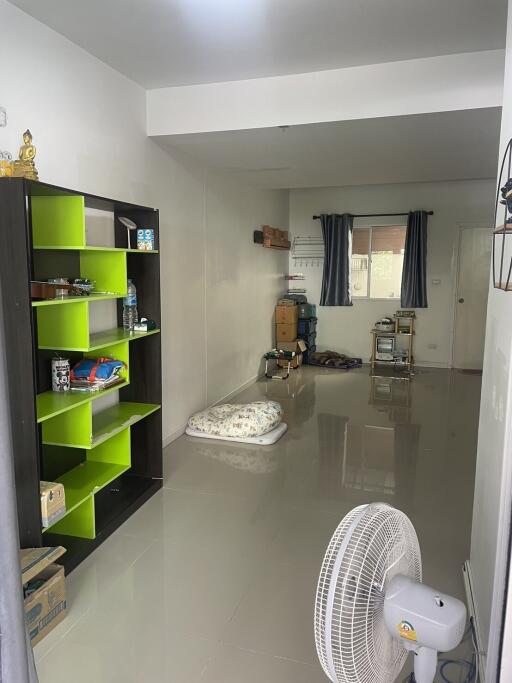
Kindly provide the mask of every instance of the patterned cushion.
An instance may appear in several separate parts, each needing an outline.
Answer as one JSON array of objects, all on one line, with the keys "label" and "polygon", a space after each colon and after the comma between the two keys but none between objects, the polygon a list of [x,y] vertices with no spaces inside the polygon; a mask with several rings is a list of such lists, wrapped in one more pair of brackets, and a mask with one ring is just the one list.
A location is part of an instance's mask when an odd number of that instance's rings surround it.
[{"label": "patterned cushion", "polygon": [[275,428],[281,421],[283,412],[280,404],[273,401],[260,401],[252,403],[239,405],[224,404],[216,406],[195,414],[188,420],[188,426],[192,429],[208,434],[224,437],[240,437],[259,436],[265,434]]}]

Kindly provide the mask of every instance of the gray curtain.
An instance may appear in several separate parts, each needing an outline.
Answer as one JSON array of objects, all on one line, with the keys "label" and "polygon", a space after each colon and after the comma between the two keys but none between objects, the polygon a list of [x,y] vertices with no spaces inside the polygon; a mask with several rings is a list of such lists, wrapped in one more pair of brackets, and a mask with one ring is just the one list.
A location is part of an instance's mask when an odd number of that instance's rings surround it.
[{"label": "gray curtain", "polygon": [[320,306],[352,306],[350,286],[353,216],[349,214],[340,215],[336,214],[328,215],[323,213],[320,217],[324,244],[324,261],[322,287],[320,301]]},{"label": "gray curtain", "polygon": [[427,223],[428,219],[426,211],[414,211],[409,213],[406,236],[401,289],[401,307],[406,308],[427,308],[426,264],[427,254]]}]

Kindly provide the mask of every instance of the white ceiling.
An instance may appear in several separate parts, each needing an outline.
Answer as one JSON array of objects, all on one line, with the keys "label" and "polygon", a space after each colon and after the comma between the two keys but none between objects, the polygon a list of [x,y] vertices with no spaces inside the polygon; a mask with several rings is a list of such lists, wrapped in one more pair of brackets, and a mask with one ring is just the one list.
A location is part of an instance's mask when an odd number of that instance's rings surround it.
[{"label": "white ceiling", "polygon": [[287,188],[356,185],[485,178],[495,177],[497,171],[499,132],[501,108],[484,109],[293,126],[287,129],[271,128],[238,131],[155,137],[155,141],[166,149],[182,150],[210,167],[237,175],[254,186],[264,188]]},{"label": "white ceiling", "polygon": [[148,88],[253,78],[307,72],[399,60],[501,48],[505,46],[506,0],[43,0],[11,0],[12,3],[56,30],[119,71]]}]

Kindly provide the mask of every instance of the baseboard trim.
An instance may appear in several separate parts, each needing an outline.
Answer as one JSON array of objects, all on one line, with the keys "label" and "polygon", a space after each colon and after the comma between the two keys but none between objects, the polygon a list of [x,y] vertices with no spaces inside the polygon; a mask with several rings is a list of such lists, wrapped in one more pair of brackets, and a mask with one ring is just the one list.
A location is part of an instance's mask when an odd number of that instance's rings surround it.
[{"label": "baseboard trim", "polygon": [[462,569],[467,604],[470,619],[473,625],[475,636],[479,679],[479,683],[485,683],[485,674],[486,654],[481,648],[482,641],[475,597],[473,589],[473,582],[470,563],[467,559]]},{"label": "baseboard trim", "polygon": [[163,438],[163,448],[164,448],[184,434],[186,429],[187,423],[185,423],[176,429],[170,434]]},{"label": "baseboard trim", "polygon": [[[258,374],[252,377],[236,388],[227,394],[204,408],[205,410],[219,404],[227,401],[256,382],[264,375]],[[186,422],[174,430],[170,434],[163,438],[163,448],[164,448],[184,434],[188,422]]]},{"label": "baseboard trim", "polygon": [[256,382],[259,378],[264,375],[257,374],[252,377],[236,388],[224,396],[212,403],[209,407],[215,406],[227,401]]}]

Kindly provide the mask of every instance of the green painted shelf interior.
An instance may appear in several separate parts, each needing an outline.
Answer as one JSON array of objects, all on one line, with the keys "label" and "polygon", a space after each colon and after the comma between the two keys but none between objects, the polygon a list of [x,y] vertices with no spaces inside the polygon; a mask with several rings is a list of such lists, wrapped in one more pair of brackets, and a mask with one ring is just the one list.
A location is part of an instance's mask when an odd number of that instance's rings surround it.
[{"label": "green painted shelf interior", "polygon": [[92,420],[92,447],[95,448],[99,445],[127,427],[137,423],[149,415],[160,409],[159,404],[148,404],[132,402],[121,402],[110,408],[93,415]]},{"label": "green painted shelf interior", "polygon": [[124,252],[104,251],[80,251],[80,277],[90,279],[95,282],[95,289],[99,292],[112,292],[116,294],[126,295],[127,285],[127,268],[126,255]]},{"label": "green painted shelf interior", "polygon": [[160,333],[160,329],[151,330],[147,332],[129,332],[121,328],[114,328],[114,329],[102,332],[94,333],[90,335],[89,344],[89,350],[101,349],[111,344],[122,341],[126,341],[130,342]]},{"label": "green painted shelf interior", "polygon": [[84,197],[77,195],[53,195],[37,196],[33,195],[31,201],[33,242],[33,248],[37,250],[78,250],[88,252],[126,252],[144,254],[158,253],[158,250],[141,250],[115,247],[87,245],[86,240],[85,205]]},{"label": "green painted shelf interior", "polygon": [[47,246],[34,246],[34,250],[46,250],[55,251],[60,250],[77,251],[97,251],[120,252],[127,253],[150,254],[156,254],[160,252],[157,250],[144,250],[123,248],[119,247],[97,246],[91,245],[79,246],[65,245],[67,246],[55,245],[49,245]]},{"label": "green painted shelf interior", "polygon": [[128,382],[124,381],[110,388],[90,393],[80,392],[57,392],[49,391],[38,394],[36,398],[37,418],[38,423],[43,422],[69,410],[118,390],[128,385]]},{"label": "green painted shelf interior", "polygon": [[68,245],[78,248],[85,246],[85,205],[83,196],[61,195],[57,196],[48,195],[44,196],[31,196],[31,207],[33,243],[34,248],[40,247],[44,248],[50,245],[61,247]]},{"label": "green painted shelf interior", "polygon": [[61,298],[46,300],[42,300],[32,301],[32,306],[35,307],[52,306],[64,304],[70,304],[78,302],[92,302],[100,300],[113,300],[123,298],[126,294],[118,293],[109,293],[107,294],[92,294],[86,297],[82,296],[66,296]]},{"label": "green painted shelf interior", "polygon": [[43,444],[86,449],[94,449],[121,431],[145,418],[160,408],[159,404],[150,404],[131,402],[121,402],[111,407],[93,415],[92,410],[92,404],[89,402],[43,422],[42,427]]},{"label": "green painted shelf interior", "polygon": [[116,343],[124,341],[133,341],[160,332],[156,330],[148,332],[128,332],[119,327],[113,329],[91,334],[89,330],[89,301],[82,299],[69,302],[67,306],[46,306],[37,309],[37,322],[39,349],[44,349],[60,351],[76,351],[83,352],[101,349]]},{"label": "green painted shelf interior", "polygon": [[[125,250],[110,248],[87,248],[86,241],[84,196],[51,196],[34,196],[31,203],[33,244],[34,249],[79,249],[80,273],[74,275],[93,280],[95,284],[95,290],[104,294],[91,295],[90,300],[102,298],[113,298],[126,295],[127,283],[127,267]],[[37,306],[53,305],[77,301],[77,297],[65,297],[55,300],[32,302]]]},{"label": "green painted shelf interior", "polygon": [[103,357],[110,358],[122,361],[124,363],[125,367],[120,370],[119,376],[129,383],[130,379],[129,370],[129,344],[127,341],[123,341],[102,347],[101,352],[91,350],[84,353],[84,358],[91,358],[95,359],[99,357]]},{"label": "green painted shelf interior", "polygon": [[[102,347],[100,357],[106,357],[116,359],[124,362],[125,366],[119,373],[119,377],[124,381],[109,388],[89,393],[77,391],[55,392],[50,390],[37,395],[36,399],[37,415],[38,422],[43,422],[69,410],[71,410],[81,405],[119,389],[129,384],[129,345],[127,341],[109,344]],[[98,352],[91,350],[84,352],[84,358],[98,358]]]},{"label": "green painted shelf interior", "polygon": [[56,533],[91,539],[95,538],[96,533],[95,528],[94,494],[109,484],[131,467],[130,429],[126,428],[96,448],[87,453],[87,459],[55,480],[63,485],[65,491],[66,515],[42,531],[51,530]]},{"label": "green painted shelf interior", "polygon": [[84,351],[89,350],[89,304],[83,299],[79,301],[69,302],[67,306],[46,306],[36,309],[37,318],[38,344],[40,349],[48,349],[76,351]]}]

